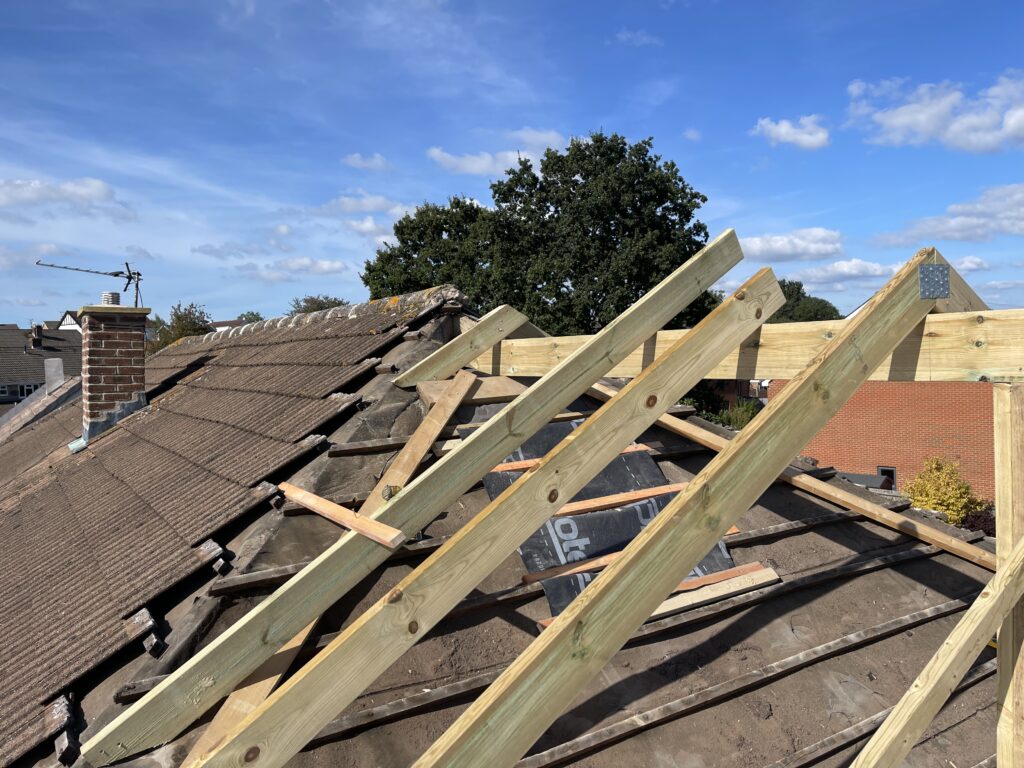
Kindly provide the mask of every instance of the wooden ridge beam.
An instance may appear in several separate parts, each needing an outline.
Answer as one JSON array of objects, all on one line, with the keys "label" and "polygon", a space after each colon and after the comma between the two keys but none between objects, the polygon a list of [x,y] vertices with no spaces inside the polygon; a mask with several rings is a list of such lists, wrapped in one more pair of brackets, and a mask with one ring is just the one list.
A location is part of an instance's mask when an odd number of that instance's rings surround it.
[{"label": "wooden ridge beam", "polygon": [[516,660],[415,763],[415,768],[435,767],[510,766],[529,749],[586,684],[660,604],[663,598],[702,558],[742,512],[750,507],[806,444],[844,404],[877,365],[935,307],[935,298],[922,298],[920,266],[936,262],[935,249],[919,251],[845,326],[842,333],[800,374],[634,538],[619,558],[594,580]]},{"label": "wooden ridge beam", "polygon": [[[970,562],[992,571],[996,570],[996,559],[995,555],[936,528],[917,522],[853,493],[797,470],[791,466],[778,476],[779,480],[824,500],[836,504],[892,529],[937,546]],[[670,416],[663,416],[657,421],[657,425],[718,452],[724,451],[731,441],[685,420]],[[587,393],[596,398],[605,400],[618,390],[598,382]]]},{"label": "wooden ridge beam", "polygon": [[815,663],[898,634],[912,628],[963,610],[969,603],[965,600],[953,600],[899,617],[865,629],[857,631],[708,687],[655,708],[637,714],[522,760],[515,764],[517,768],[545,768],[575,757],[587,754],[657,725],[679,718],[745,692],[759,688],[777,679],[790,675]]},{"label": "wooden ridge beam", "polygon": [[259,744],[259,768],[284,765],[335,714],[352,702],[369,684],[442,619],[501,562],[565,502],[574,496],[627,445],[653,423],[661,412],[697,383],[715,360],[724,340],[732,341],[744,338],[785,302],[771,270],[761,270],[701,322],[687,338],[659,358],[592,417],[553,448],[533,471],[522,476],[457,532],[442,547],[338,635],[324,651],[289,678],[204,764],[210,768],[236,765]]},{"label": "wooden ridge beam", "polygon": [[1024,538],[1013,549],[978,597],[894,708],[890,715],[854,761],[853,768],[894,767],[900,765],[971,665],[985,648],[1004,619],[1024,594]]},{"label": "wooden ridge beam", "polygon": [[[410,534],[420,531],[465,491],[601,377],[743,258],[736,233],[728,229],[645,295],[563,363],[554,368],[455,449],[430,467],[373,516]],[[152,691],[83,744],[82,756],[95,766],[108,764],[172,739],[233,688],[308,623],[353,588],[386,558],[386,550],[355,534],[346,534],[302,571],[187,662]]]},{"label": "wooden ridge beam", "polygon": [[[1024,381],[1024,368],[1018,351],[1024,346],[1024,309],[984,310],[930,315],[872,371],[869,380],[913,381]],[[707,377],[714,379],[791,379],[810,363],[843,329],[850,320],[766,324],[759,332],[733,350]],[[487,374],[528,377],[542,375],[586,340],[586,336],[506,340],[498,345],[496,354],[486,353],[472,362],[473,367]],[[662,351],[688,331],[660,331],[655,341],[638,348],[608,375],[615,377],[633,377],[641,370],[645,361]]]},{"label": "wooden ridge beam", "polygon": [[[995,503],[998,568],[1006,567],[1009,556],[1016,544],[1024,539],[1024,419],[1024,385],[997,384],[994,388],[994,441],[996,496]],[[999,669],[998,688],[999,717],[997,727],[997,759],[1001,768],[1024,768],[1024,659],[1021,655],[1021,645],[1024,640],[1024,605],[1017,603],[998,631],[997,657]]]},{"label": "wooden ridge beam", "polygon": [[527,317],[510,306],[502,305],[490,311],[471,327],[465,330],[424,359],[397,376],[394,380],[395,386],[406,387],[413,386],[425,381],[444,380],[454,375],[457,371],[470,363],[473,359],[489,350],[512,332],[528,321]]}]

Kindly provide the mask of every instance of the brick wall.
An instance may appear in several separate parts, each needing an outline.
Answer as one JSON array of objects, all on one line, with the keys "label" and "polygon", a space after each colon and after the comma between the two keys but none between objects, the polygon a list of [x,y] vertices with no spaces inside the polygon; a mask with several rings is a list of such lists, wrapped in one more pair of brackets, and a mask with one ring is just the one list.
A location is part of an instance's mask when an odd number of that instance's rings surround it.
[{"label": "brick wall", "polygon": [[[902,487],[921,471],[925,458],[939,456],[958,461],[962,475],[970,482],[976,494],[987,499],[994,498],[994,474],[992,388],[990,384],[966,382],[895,382],[871,381],[865,383],[801,453],[818,459],[822,465],[831,465],[849,472],[875,474],[878,466],[896,467],[897,487]],[[772,381],[769,391],[769,399],[779,394],[786,381]]]},{"label": "brick wall", "polygon": [[145,379],[144,356],[146,310],[113,310],[108,307],[85,307],[81,312],[83,333],[82,372],[83,435],[88,439],[112,424],[120,417],[144,404]]}]

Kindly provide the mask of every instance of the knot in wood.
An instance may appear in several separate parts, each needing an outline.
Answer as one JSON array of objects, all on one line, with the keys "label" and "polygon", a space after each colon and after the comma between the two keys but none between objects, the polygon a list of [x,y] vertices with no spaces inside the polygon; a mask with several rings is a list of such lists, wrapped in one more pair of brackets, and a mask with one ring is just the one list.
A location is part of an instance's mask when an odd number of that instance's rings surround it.
[{"label": "knot in wood", "polygon": [[735,299],[743,301],[746,297],[746,295],[745,291],[741,290],[735,294]]},{"label": "knot in wood", "polygon": [[982,324],[985,322],[985,318],[983,316],[979,315],[976,317],[976,321],[978,324]]},{"label": "knot in wood", "polygon": [[985,343],[981,340],[977,340],[974,342],[974,346],[978,348],[982,347]]},{"label": "knot in wood", "polygon": [[402,599],[403,593],[401,589],[397,588],[388,593],[387,600],[388,603],[395,603]]},{"label": "knot in wood", "polygon": [[408,628],[409,633],[414,634],[418,631],[419,627],[417,621],[414,620],[409,623]]},{"label": "knot in wood", "polygon": [[260,748],[257,746],[252,746],[245,751],[244,758],[244,762],[249,763],[253,762],[259,758],[260,752]]},{"label": "knot in wood", "polygon": [[559,494],[557,489],[551,489],[547,497],[550,503],[554,503],[558,498]]},{"label": "knot in wood", "polygon": [[755,312],[755,319],[759,319],[763,316],[763,312],[762,308],[758,307]]},{"label": "knot in wood", "polygon": [[653,394],[647,397],[645,403],[647,408],[653,408],[657,404],[658,400],[657,395]]}]

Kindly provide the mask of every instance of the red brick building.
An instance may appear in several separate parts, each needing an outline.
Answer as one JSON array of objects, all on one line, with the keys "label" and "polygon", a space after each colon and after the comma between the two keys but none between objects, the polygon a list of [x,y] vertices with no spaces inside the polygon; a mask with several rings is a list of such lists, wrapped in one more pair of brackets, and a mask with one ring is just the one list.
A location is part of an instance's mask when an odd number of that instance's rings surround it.
[{"label": "red brick building", "polygon": [[[865,383],[802,452],[838,469],[855,473],[882,474],[894,469],[896,487],[901,488],[920,472],[927,457],[939,456],[959,462],[961,472],[978,496],[989,499],[994,497],[994,473],[992,387],[986,383],[960,382],[900,382],[870,381]],[[769,399],[778,394],[787,381],[777,380],[769,386]]]}]

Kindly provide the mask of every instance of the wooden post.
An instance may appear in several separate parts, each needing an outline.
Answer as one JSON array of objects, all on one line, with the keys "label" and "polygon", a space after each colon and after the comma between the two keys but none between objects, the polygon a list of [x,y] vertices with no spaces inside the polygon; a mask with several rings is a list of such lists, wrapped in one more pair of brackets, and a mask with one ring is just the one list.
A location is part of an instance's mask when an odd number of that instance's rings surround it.
[{"label": "wooden post", "polygon": [[[997,554],[1000,569],[1007,566],[1010,552],[1024,537],[1024,384],[995,384],[994,389],[994,410]],[[1000,768],[1024,768],[1024,662],[1021,658],[1021,645],[1024,638],[1024,605],[1017,603],[999,629],[997,647],[998,685],[998,700],[1001,706],[997,729],[997,761]]]},{"label": "wooden post", "polygon": [[934,298],[922,298],[919,267],[937,261],[934,248],[918,253],[846,326],[816,361],[795,379],[647,525],[621,554],[510,666],[415,764],[415,768],[437,767],[456,768],[511,766],[523,755],[663,600],[745,510],[749,508],[811,438],[832,417],[880,362],[935,306]]},{"label": "wooden post", "polygon": [[[562,364],[556,367],[449,453],[434,464],[374,514],[374,518],[409,533],[421,530],[493,467],[686,306],[743,258],[734,230],[727,230],[644,296]],[[372,542],[350,532],[131,707],[98,732],[82,747],[82,757],[95,766],[108,764],[170,740],[224,696],[303,627],[349,591],[386,559],[388,552]]]},{"label": "wooden post", "polygon": [[397,386],[408,387],[424,381],[434,381],[447,379],[479,355],[485,352],[527,321],[527,317],[510,306],[502,305],[490,311],[473,326],[457,336],[423,360],[397,376],[394,381]]},{"label": "wooden post", "polygon": [[[518,546],[616,456],[622,446],[641,434],[660,414],[696,384],[728,346],[746,337],[784,303],[784,297],[771,271],[763,269],[705,319],[683,341],[653,363],[598,412],[551,450],[533,471],[521,477],[479,513],[435,553],[339,635],[318,656],[296,673],[204,763],[209,768],[247,764],[251,768],[281,766],[440,620]],[[258,744],[260,754],[253,760],[244,760]]]},{"label": "wooden post", "polygon": [[928,663],[879,729],[858,756],[851,768],[893,768],[899,766],[995,633],[1004,619],[1024,595],[1024,539],[1022,539],[1001,563],[995,575]]}]

